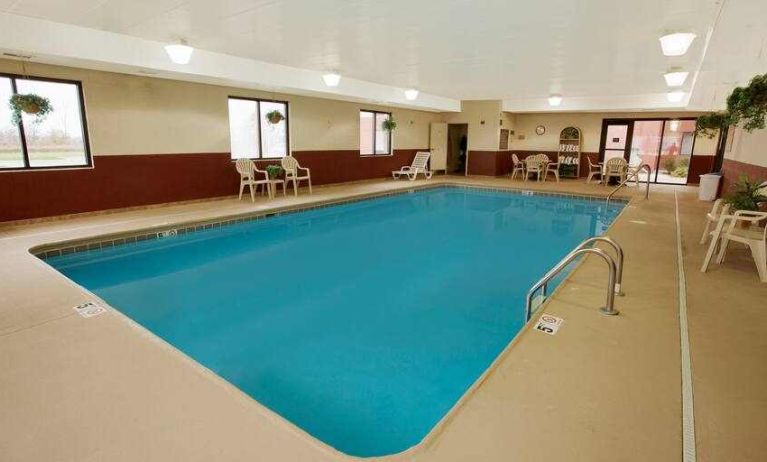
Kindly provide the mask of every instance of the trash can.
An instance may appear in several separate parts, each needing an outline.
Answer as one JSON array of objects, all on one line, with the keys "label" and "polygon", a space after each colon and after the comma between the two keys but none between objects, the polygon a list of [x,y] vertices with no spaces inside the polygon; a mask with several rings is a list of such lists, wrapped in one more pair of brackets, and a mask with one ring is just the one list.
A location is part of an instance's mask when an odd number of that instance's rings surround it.
[{"label": "trash can", "polygon": [[704,174],[700,176],[699,195],[699,200],[706,201],[714,201],[716,198],[722,176],[717,173],[712,173],[708,174]]}]

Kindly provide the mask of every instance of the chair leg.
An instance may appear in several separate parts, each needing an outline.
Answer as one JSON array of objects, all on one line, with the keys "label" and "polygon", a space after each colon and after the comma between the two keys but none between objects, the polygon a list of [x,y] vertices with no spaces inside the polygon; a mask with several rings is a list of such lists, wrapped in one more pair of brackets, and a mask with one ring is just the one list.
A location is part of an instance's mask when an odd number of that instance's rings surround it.
[{"label": "chair leg", "polygon": [[763,240],[759,242],[752,242],[748,244],[750,248],[754,259],[761,282],[767,282],[767,249]]},{"label": "chair leg", "polygon": [[312,184],[310,176],[308,179],[309,189],[310,195],[314,194],[313,193],[312,188]]},{"label": "chair leg", "polygon": [[707,219],[706,222],[703,232],[703,233],[699,242],[701,245],[705,243],[709,233],[709,229],[711,224],[711,221]]},{"label": "chair leg", "polygon": [[294,179],[292,179],[294,192],[294,196],[297,197],[297,192],[298,188],[297,181],[294,177]]},{"label": "chair leg", "polygon": [[725,261],[724,260],[729,243],[729,240],[726,235],[721,239],[720,248],[720,249],[716,260],[717,264],[721,264]]},{"label": "chair leg", "polygon": [[243,199],[242,198],[243,193],[245,185],[245,184],[241,182],[240,184],[239,193],[239,200]]},{"label": "chair leg", "polygon": [[253,184],[249,184],[249,187],[251,198],[252,203],[256,202],[255,201],[255,192]]}]

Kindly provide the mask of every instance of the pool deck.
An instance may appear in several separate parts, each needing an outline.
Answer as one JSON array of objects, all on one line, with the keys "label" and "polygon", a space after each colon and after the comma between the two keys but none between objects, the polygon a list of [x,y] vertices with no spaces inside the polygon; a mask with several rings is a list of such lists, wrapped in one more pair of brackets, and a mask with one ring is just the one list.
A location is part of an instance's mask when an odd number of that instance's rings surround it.
[{"label": "pool deck", "polygon": [[[733,246],[724,265],[715,265],[705,274],[698,272],[706,248],[697,244],[709,203],[697,202],[695,187],[653,186],[647,202],[638,187],[625,189],[622,195],[635,197],[608,232],[625,249],[624,296],[615,300],[621,315],[609,318],[596,311],[604,302],[605,271],[603,262],[591,257],[578,267],[542,309],[566,320],[554,337],[528,328],[506,349],[483,379],[418,447],[382,460],[451,461],[682,461],[682,408],[676,206],[680,217],[691,354],[698,461],[762,461],[767,453],[767,334],[767,285],[759,282],[748,250]],[[427,184],[450,183],[605,195],[612,189],[580,182],[537,183],[485,177],[441,177],[428,181],[372,181],[315,188],[315,193],[271,200],[258,198],[255,204],[231,198],[76,217],[0,228],[0,461],[236,461],[245,460],[312,461],[355,460],[321,444],[114,310],[92,318],[81,318],[72,308],[93,297],[30,254],[28,249],[43,244],[169,225],[399,190]]]}]

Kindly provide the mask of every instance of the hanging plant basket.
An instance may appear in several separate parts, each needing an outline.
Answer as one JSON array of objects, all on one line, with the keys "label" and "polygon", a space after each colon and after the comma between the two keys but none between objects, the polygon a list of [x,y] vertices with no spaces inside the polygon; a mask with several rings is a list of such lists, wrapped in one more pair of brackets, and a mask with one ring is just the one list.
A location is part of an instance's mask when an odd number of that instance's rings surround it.
[{"label": "hanging plant basket", "polygon": [[382,122],[382,126],[383,130],[390,132],[394,131],[397,126],[397,122],[392,118],[388,118],[390,119],[387,119]]},{"label": "hanging plant basket", "polygon": [[20,123],[22,118],[22,113],[29,114],[35,116],[34,123],[40,123],[53,109],[48,98],[42,97],[35,94],[16,94],[10,97],[9,103],[12,113],[12,121],[16,124]]},{"label": "hanging plant basket", "polygon": [[736,87],[727,98],[727,107],[726,111],[702,115],[698,119],[696,125],[696,133],[711,138],[715,135],[716,131],[732,125],[739,125],[748,132],[758,129],[765,129],[765,118],[767,114],[767,74],[755,76],[746,87]]},{"label": "hanging plant basket", "polygon": [[284,115],[279,111],[278,110],[275,110],[268,112],[265,117],[270,124],[274,125],[278,124],[285,119]]}]

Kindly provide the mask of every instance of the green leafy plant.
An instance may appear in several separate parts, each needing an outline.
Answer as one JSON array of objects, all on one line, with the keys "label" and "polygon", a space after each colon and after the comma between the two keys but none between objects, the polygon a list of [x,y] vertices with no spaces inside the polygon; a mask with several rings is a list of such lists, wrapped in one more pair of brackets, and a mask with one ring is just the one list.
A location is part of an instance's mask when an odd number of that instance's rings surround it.
[{"label": "green leafy plant", "polygon": [[578,128],[574,127],[568,127],[564,129],[563,129],[560,135],[561,140],[562,139],[571,140],[576,140],[580,138],[580,132]]},{"label": "green leafy plant", "polygon": [[689,168],[685,165],[679,165],[674,170],[670,172],[671,176],[676,177],[683,178],[687,177]]},{"label": "green leafy plant", "polygon": [[386,131],[390,132],[396,129],[397,125],[397,122],[391,117],[382,122],[382,128]]},{"label": "green leafy plant", "polygon": [[705,114],[697,118],[695,134],[700,134],[712,139],[717,131],[732,125],[741,125],[744,130],[751,132],[756,129],[764,129],[766,125],[765,118],[767,114],[767,74],[755,76],[746,87],[736,87],[727,98],[727,111]]},{"label": "green leafy plant", "polygon": [[729,203],[734,211],[741,210],[755,211],[759,210],[759,204],[763,202],[767,202],[767,197],[764,190],[761,186],[762,180],[756,180],[752,181],[745,175],[741,175],[737,183],[733,186],[732,193],[725,198],[725,202]]},{"label": "green leafy plant", "polygon": [[283,168],[279,165],[266,165],[265,169],[270,179],[274,179],[281,175],[283,171]]},{"label": "green leafy plant", "polygon": [[286,118],[284,116],[279,110],[274,110],[269,112],[265,115],[266,119],[270,124],[274,125],[279,123]]},{"label": "green leafy plant", "polygon": [[41,123],[49,113],[54,111],[49,99],[35,94],[14,94],[9,101],[9,105],[12,112],[12,122],[16,124],[20,123],[22,119],[22,112],[28,114],[35,116],[34,123]]},{"label": "green leafy plant", "polygon": [[675,158],[671,156],[668,156],[663,162],[664,169],[670,174],[677,168],[677,162]]}]

